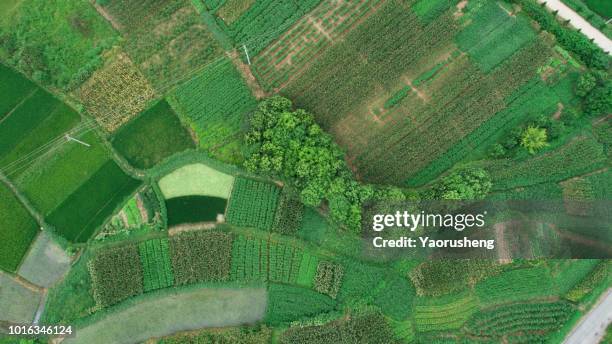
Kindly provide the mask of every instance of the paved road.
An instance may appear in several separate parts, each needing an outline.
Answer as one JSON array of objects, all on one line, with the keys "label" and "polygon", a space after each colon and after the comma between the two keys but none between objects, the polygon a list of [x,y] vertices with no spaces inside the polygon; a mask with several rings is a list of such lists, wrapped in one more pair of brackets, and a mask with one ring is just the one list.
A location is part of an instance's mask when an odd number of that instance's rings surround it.
[{"label": "paved road", "polygon": [[612,288],[607,290],[605,294],[593,308],[592,310],[583,317],[579,323],[564,340],[563,344],[598,344],[605,334],[606,327],[612,322]]},{"label": "paved road", "polygon": [[545,2],[547,7],[553,11],[558,11],[558,16],[566,20],[570,20],[570,24],[574,27],[581,30],[581,32],[589,38],[594,40],[595,44],[596,44],[609,54],[612,54],[612,41],[578,14],[559,0],[538,0],[540,3]]}]

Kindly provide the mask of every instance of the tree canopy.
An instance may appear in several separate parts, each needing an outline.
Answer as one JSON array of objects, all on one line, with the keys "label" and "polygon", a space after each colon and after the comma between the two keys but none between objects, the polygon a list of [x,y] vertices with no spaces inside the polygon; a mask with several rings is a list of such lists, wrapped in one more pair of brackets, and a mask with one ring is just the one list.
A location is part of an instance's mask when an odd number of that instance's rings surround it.
[{"label": "tree canopy", "polygon": [[326,134],[315,121],[312,115],[301,109],[294,110],[291,101],[282,97],[276,96],[262,101],[250,121],[251,127],[245,138],[248,148],[245,166],[248,170],[268,173],[279,176],[291,183],[299,191],[302,202],[310,206],[319,206],[323,201],[328,204],[332,219],[346,225],[350,228],[359,228],[361,219],[361,204],[374,195],[372,186],[362,185],[355,180],[344,159],[343,153],[333,141],[330,135]]}]

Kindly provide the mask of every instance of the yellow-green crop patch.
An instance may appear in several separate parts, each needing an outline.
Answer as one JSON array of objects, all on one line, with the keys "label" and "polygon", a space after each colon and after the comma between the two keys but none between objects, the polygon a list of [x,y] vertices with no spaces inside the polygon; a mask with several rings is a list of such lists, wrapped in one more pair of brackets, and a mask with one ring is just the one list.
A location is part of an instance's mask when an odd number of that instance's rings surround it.
[{"label": "yellow-green crop patch", "polygon": [[206,165],[197,163],[184,166],[176,170],[161,178],[159,182],[160,189],[166,199],[185,196],[210,196],[228,199],[231,193],[234,177],[214,169]]}]

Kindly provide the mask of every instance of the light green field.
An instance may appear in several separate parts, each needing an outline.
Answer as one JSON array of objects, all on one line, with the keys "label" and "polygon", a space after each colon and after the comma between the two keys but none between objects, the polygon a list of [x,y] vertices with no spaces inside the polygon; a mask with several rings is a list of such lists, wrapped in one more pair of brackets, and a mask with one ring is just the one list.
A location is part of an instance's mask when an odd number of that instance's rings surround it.
[{"label": "light green field", "polygon": [[0,321],[6,321],[23,324],[32,322],[40,300],[40,294],[24,287],[18,283],[11,277],[1,272],[0,273]]},{"label": "light green field", "polygon": [[104,317],[82,328],[77,328],[76,337],[67,339],[62,342],[66,344],[75,343],[100,344],[113,343],[138,343],[150,338],[168,335],[176,332],[197,329],[207,327],[222,327],[254,323],[263,318],[265,312],[267,300],[266,289],[242,288],[240,289],[206,289],[175,291],[163,293],[156,293],[141,299],[130,307],[111,312]]},{"label": "light green field", "polygon": [[70,260],[64,251],[52,238],[49,234],[43,231],[38,236],[30,249],[19,270],[18,274],[34,284],[45,287],[49,287],[62,277],[70,268]]},{"label": "light green field", "polygon": [[218,197],[228,199],[230,195],[232,186],[234,181],[234,177],[216,170],[203,164],[190,164],[182,167],[165,176],[159,181],[159,185],[165,198],[168,199],[178,197],[196,195]]}]

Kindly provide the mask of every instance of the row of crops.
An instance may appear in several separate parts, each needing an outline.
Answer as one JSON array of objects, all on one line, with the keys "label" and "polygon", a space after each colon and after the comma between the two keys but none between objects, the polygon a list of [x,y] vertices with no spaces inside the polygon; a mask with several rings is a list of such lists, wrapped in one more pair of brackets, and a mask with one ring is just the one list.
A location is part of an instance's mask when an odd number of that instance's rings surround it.
[{"label": "row of crops", "polygon": [[[177,112],[191,127],[198,137],[201,147],[213,151],[234,141],[239,140],[242,131],[244,116],[256,108],[256,101],[240,75],[230,60],[224,58],[210,65],[194,77],[177,87],[170,95],[170,102]],[[235,161],[229,157],[220,156],[221,160]]]},{"label": "row of crops", "polygon": [[253,59],[253,70],[259,81],[268,91],[277,88],[281,88],[291,80],[299,77],[314,58],[319,55],[335,41],[340,39],[344,35],[360,20],[371,13],[380,2],[380,0],[341,1],[324,0],[306,16],[297,21],[294,25],[264,49]]}]

